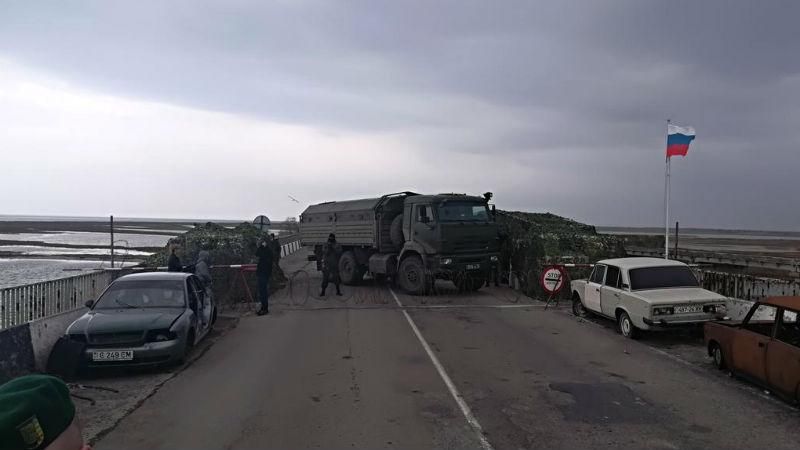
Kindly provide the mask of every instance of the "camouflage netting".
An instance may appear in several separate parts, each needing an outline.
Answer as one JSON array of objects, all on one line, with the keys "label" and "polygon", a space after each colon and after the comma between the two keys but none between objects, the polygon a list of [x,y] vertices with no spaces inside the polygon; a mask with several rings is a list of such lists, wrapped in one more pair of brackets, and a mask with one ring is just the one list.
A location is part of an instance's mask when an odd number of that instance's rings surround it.
[{"label": "camouflage netting", "polygon": [[[502,242],[500,260],[503,276],[508,277],[509,266],[520,287],[527,295],[538,298],[546,297],[539,284],[539,277],[544,266],[550,263],[591,263],[600,259],[625,256],[625,252],[622,240],[615,236],[598,234],[593,226],[584,224],[549,213],[530,213],[511,211],[498,211],[497,220],[505,237]],[[573,279],[589,275],[586,270],[573,269],[568,272]],[[568,298],[567,288],[561,294]]]},{"label": "camouflage netting", "polygon": [[[248,264],[258,262],[255,253],[259,241],[268,237],[268,233],[260,231],[249,223],[243,223],[232,229],[211,222],[195,227],[182,235],[174,238],[161,250],[144,260],[143,266],[166,266],[172,244],[178,247],[177,253],[183,265],[192,265],[196,263],[198,254],[202,249],[210,252],[210,265]],[[244,301],[248,298],[238,269],[222,268],[211,269],[213,281],[213,290],[218,302],[229,302]],[[287,278],[276,262],[273,268],[270,284],[270,292],[274,292],[285,286]],[[245,276],[254,300],[257,295],[257,282],[254,272],[247,272]]]}]

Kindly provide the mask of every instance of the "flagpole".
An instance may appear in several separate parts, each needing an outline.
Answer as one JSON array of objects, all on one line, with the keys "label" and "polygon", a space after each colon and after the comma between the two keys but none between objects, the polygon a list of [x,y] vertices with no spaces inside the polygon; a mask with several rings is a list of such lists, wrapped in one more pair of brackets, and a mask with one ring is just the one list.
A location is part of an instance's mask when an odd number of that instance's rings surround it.
[{"label": "flagpole", "polygon": [[670,158],[666,156],[665,183],[665,247],[664,258],[669,260],[669,215],[670,193]]},{"label": "flagpole", "polygon": [[[670,158],[668,153],[665,158],[665,197],[664,201],[665,207],[665,245],[664,258],[669,260],[669,214],[670,192]],[[670,119],[667,120],[668,130],[669,134],[669,129]]]}]

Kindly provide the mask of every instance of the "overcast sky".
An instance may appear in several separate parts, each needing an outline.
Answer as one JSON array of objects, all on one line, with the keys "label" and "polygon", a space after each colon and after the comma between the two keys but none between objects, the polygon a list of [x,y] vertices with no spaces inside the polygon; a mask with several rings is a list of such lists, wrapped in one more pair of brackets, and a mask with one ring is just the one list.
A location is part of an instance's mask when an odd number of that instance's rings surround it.
[{"label": "overcast sky", "polygon": [[666,120],[696,127],[697,137],[685,159],[673,158],[672,217],[684,226],[797,230],[800,224],[797,195],[800,149],[800,1],[714,1],[362,1],[22,1],[0,1],[0,214],[46,214],[249,219],[262,212],[275,219],[299,214],[308,203],[371,196],[395,191],[494,193],[498,208],[555,213],[598,225],[658,226],[663,223],[664,163]]}]

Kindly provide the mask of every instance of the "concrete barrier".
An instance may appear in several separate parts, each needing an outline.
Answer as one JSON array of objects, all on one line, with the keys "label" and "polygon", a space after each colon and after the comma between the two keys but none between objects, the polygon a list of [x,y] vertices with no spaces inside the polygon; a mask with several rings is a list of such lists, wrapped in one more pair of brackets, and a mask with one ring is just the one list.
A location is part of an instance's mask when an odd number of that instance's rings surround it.
[{"label": "concrete barrier", "polygon": [[0,331],[0,384],[16,377],[30,373],[35,370],[35,359],[31,344],[31,340],[29,324],[24,324]]},{"label": "concrete barrier", "polygon": [[35,362],[34,366],[35,370],[41,372],[45,371],[48,359],[51,351],[54,345],[59,338],[64,335],[67,327],[75,320],[86,312],[89,308],[82,308],[77,310],[65,312],[31,322],[29,325],[30,333],[30,340]]}]

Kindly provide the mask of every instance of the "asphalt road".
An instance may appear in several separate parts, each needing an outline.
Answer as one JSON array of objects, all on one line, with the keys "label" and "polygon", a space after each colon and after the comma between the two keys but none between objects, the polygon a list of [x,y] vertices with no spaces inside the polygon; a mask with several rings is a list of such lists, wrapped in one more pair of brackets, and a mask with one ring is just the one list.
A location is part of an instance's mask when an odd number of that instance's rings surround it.
[{"label": "asphalt road", "polygon": [[[393,293],[384,285],[350,288],[348,302],[311,299],[299,308],[278,305],[271,316],[247,316],[201,358],[170,381],[95,445],[97,449],[141,448],[146,449],[202,448],[217,449],[286,448],[569,448],[699,448],[797,448],[798,411],[710,368],[710,364],[687,362],[647,343],[623,339],[601,323],[576,319],[563,310],[547,310],[502,288],[490,288],[469,296],[447,295],[423,300]],[[302,255],[289,257],[283,264],[298,264]]]}]

